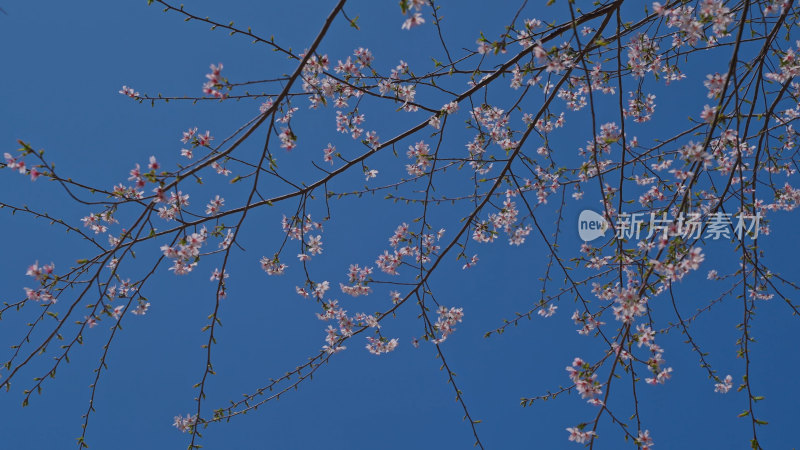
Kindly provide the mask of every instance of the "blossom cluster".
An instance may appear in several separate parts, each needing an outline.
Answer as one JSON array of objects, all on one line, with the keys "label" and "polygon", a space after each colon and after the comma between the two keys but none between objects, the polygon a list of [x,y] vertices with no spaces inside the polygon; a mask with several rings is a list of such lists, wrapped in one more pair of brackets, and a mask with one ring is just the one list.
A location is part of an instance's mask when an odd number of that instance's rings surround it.
[{"label": "blossom cluster", "polygon": [[227,94],[223,93],[220,89],[225,81],[221,76],[221,71],[223,67],[221,63],[217,65],[212,64],[210,65],[211,73],[206,74],[207,82],[203,86],[203,93],[221,99],[227,98]]},{"label": "blossom cluster", "polygon": [[29,170],[24,162],[21,157],[17,159],[5,151],[4,156],[6,167],[13,170],[17,170],[21,174],[28,174],[32,181],[36,181],[38,177],[43,174],[35,167],[31,167]]},{"label": "blossom cluster", "polygon": [[588,399],[587,402],[594,405],[603,405],[602,401],[598,398],[602,393],[601,385],[597,380],[597,375],[589,364],[580,358],[575,357],[571,365],[565,367],[570,379],[574,384],[576,389],[583,399]]},{"label": "blossom cluster", "polygon": [[40,267],[37,260],[35,263],[29,266],[25,274],[33,278],[41,283],[41,288],[37,289],[33,289],[26,287],[24,289],[27,300],[40,301],[47,303],[56,303],[56,299],[46,287],[47,283],[53,276],[55,266],[53,263],[41,266]]},{"label": "blossom cluster", "polygon": [[[434,254],[440,250],[440,246],[436,243],[444,234],[445,230],[441,229],[435,233],[425,233],[420,235],[416,235],[410,232],[408,224],[404,223],[397,227],[394,233],[389,239],[390,246],[394,249],[391,254],[387,249],[377,257],[376,264],[382,272],[392,275],[399,275],[397,270],[402,263],[402,258],[406,256],[413,256],[417,262],[427,263],[431,260],[430,255]],[[412,245],[412,239],[418,238],[421,245]]]},{"label": "blossom cluster", "polygon": [[172,271],[177,275],[184,275],[189,273],[197,266],[200,254],[200,249],[205,243],[209,234],[204,226],[199,232],[192,233],[183,238],[177,246],[162,245],[161,250],[163,255],[173,260],[173,266],[168,269]]},{"label": "blossom cluster", "polygon": [[433,339],[433,343],[438,344],[446,340],[455,330],[455,325],[463,320],[464,313],[463,312],[463,308],[456,308],[454,307],[448,308],[444,306],[440,306],[437,310],[438,317],[434,327],[440,334],[440,337]]}]

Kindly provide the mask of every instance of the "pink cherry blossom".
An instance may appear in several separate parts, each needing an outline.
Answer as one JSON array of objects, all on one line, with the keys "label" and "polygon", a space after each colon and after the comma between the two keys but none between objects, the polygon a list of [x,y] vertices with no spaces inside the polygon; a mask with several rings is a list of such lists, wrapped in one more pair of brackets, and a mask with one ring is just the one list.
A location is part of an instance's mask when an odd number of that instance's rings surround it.
[{"label": "pink cherry blossom", "polygon": [[119,93],[135,99],[139,97],[140,97],[140,93],[135,91],[134,90],[134,89],[127,86],[123,86]]},{"label": "pink cherry blossom", "polygon": [[408,17],[404,22],[401,27],[402,29],[409,30],[414,27],[418,26],[426,22],[421,13],[414,13]]}]

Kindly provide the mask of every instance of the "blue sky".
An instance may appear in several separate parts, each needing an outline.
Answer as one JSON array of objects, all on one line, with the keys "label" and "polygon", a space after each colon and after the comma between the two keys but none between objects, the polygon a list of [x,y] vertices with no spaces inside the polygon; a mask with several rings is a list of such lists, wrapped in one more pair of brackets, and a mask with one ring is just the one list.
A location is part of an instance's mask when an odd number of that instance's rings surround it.
[{"label": "blue sky", "polygon": [[[116,93],[124,83],[146,94],[199,95],[209,63],[225,63],[224,75],[233,81],[267,78],[292,71],[293,64],[262,45],[165,13],[143,1],[87,2],[21,2],[1,4],[0,37],[7,68],[1,72],[0,147],[7,152],[17,148],[17,138],[45,151],[61,174],[109,188],[127,179],[129,169],[155,154],[166,167],[179,161],[181,131],[196,126],[222,138],[258,113],[258,101],[140,104]],[[564,369],[574,358],[602,351],[598,343],[575,333],[570,316],[575,306],[566,297],[554,318],[525,320],[501,336],[482,337],[518,312],[528,311],[538,298],[547,247],[534,235],[524,246],[490,245],[470,248],[480,254],[481,263],[466,273],[452,256],[430,283],[442,305],[464,307],[465,319],[443,348],[487,448],[579,448],[566,440],[565,428],[593,418],[596,410],[575,394],[522,409],[518,401],[570,383]],[[342,449],[471,448],[472,435],[431,344],[414,349],[409,340],[421,334],[417,306],[409,302],[384,328],[386,335],[400,338],[400,347],[389,355],[373,356],[355,341],[298,390],[228,423],[210,425],[200,443],[211,449]],[[207,279],[216,262],[207,261],[194,274],[176,279],[162,267],[146,293],[153,306],[146,316],[127,318],[109,353],[109,370],[102,372],[87,442],[98,449],[184,448],[188,437],[172,427],[172,417],[194,411],[195,384],[203,372],[205,334],[200,333],[214,304],[213,284]],[[211,378],[205,412],[258,388],[316,354],[323,343],[325,323],[314,318],[320,307],[293,294],[297,278],[268,278],[256,262],[281,244],[280,219],[297,205],[289,204],[254,213],[243,230],[244,249],[232,261],[229,298],[222,303],[221,327],[213,358],[217,375]],[[656,337],[676,375],[669,383],[656,387],[641,384],[642,419],[660,448],[743,448],[749,438],[749,420],[735,418],[747,405],[743,393],[718,394],[679,333]],[[27,408],[20,408],[22,389],[48,369],[46,355],[0,396],[0,438],[5,449],[66,448],[75,444],[88,403],[93,374],[111,323],[107,320],[93,330]],[[764,401],[758,404],[759,417],[771,423],[759,432],[765,448],[785,448],[795,443],[796,400],[800,389],[790,378],[800,367],[789,308],[775,300],[761,304],[752,330],[756,338],[751,379]],[[360,0],[347,4],[348,16],[359,16],[360,31],[338,18],[320,49],[335,61],[352,54],[354,47],[369,47],[386,73],[402,58],[421,71],[432,68],[431,56],[444,59],[432,26],[400,31],[402,17],[396,3]],[[325,226],[324,254],[313,261],[314,277],[338,284],[350,263],[372,265],[395,226],[413,216],[408,210],[368,196],[337,201]],[[0,215],[2,246],[0,301],[18,301],[28,280],[23,272],[36,259],[66,269],[92,248],[52,225],[3,210]],[[201,0],[186,6],[198,14],[252,29],[298,51],[308,46],[334,2],[213,2]],[[693,337],[702,344],[719,373],[741,378],[744,364],[735,355],[742,304],[730,296],[694,324]],[[497,36],[518,7],[486,3],[466,7],[453,0],[441,2],[446,41],[455,54],[472,47],[481,32]],[[689,77],[680,87],[658,93],[657,123],[641,128],[640,140],[670,126],[677,129],[706,102],[701,79],[725,62],[707,59],[707,67],[684,67]],[[346,149],[349,141],[335,133],[331,112],[306,112],[304,103],[299,114],[309,114],[295,124],[300,146],[291,154],[277,153],[279,166],[302,178],[306,159],[318,160],[327,141]],[[70,203],[56,185],[41,179],[33,185],[10,171],[1,171],[2,201],[33,206],[75,222],[92,210]],[[707,246],[705,266],[675,287],[686,316],[729,287],[726,281],[711,283],[704,278],[708,267],[731,273],[738,263],[731,243],[714,241]],[[785,212],[773,222],[771,239],[759,241],[773,270],[796,281],[796,216]],[[375,107],[366,126],[389,138],[420,120]],[[16,343],[37,310],[30,305],[18,313],[7,312],[0,323],[0,343]],[[580,209],[596,207],[597,197],[567,206],[562,254],[574,253],[580,243],[572,228]],[[389,289],[377,289],[372,296],[352,299],[336,292],[349,312],[385,310]],[[570,124],[584,134],[563,136],[559,144],[571,152],[588,139],[590,123],[577,119]],[[455,232],[460,206],[436,208],[431,220]],[[528,6],[524,17],[565,17],[565,4]],[[605,418],[596,448],[620,448],[621,436]],[[196,189],[198,205],[214,192],[242,192],[210,176],[210,182]],[[388,177],[402,169],[394,155],[385,154],[368,163]],[[362,174],[330,186],[334,192],[363,188]],[[471,135],[456,128],[446,143],[460,150]],[[554,205],[541,209],[546,233],[554,232]],[[160,242],[143,246],[138,256],[144,261],[157,255]],[[671,306],[662,296],[652,307],[669,318]],[[319,199],[311,204],[315,218],[325,214]],[[622,393],[615,400],[623,412],[631,400]],[[559,287],[564,275],[554,271],[551,286]],[[131,278],[144,270],[142,264],[131,267]]]}]

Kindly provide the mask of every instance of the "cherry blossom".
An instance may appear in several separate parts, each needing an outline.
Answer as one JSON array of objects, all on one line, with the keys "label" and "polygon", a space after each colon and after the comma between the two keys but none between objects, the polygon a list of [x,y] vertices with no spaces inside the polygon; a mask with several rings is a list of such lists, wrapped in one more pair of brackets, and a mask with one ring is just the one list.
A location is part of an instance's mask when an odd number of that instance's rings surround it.
[{"label": "cherry blossom", "polygon": [[434,326],[440,333],[441,337],[433,339],[434,344],[438,344],[446,340],[448,336],[454,332],[456,323],[462,322],[464,314],[463,313],[463,308],[450,307],[449,309],[443,306],[440,306],[437,311],[438,317],[437,321]]},{"label": "cherry blossom", "polygon": [[135,99],[139,97],[140,97],[140,93],[135,91],[134,90],[134,89],[127,86],[123,86],[119,93]]},{"label": "cherry blossom", "polygon": [[206,209],[205,213],[208,215],[214,215],[218,213],[224,204],[225,200],[218,195],[217,195],[206,205]]},{"label": "cherry blossom", "polygon": [[323,149],[323,160],[326,162],[330,162],[328,163],[333,164],[333,156],[336,150],[335,146],[329,143],[327,147],[328,148]]},{"label": "cherry blossom", "polygon": [[537,313],[539,315],[546,318],[551,317],[553,316],[558,308],[558,306],[554,304],[550,304],[546,309],[543,308],[538,310]]},{"label": "cherry blossom", "polygon": [[26,173],[26,167],[25,162],[11,156],[13,155],[6,152],[4,156],[6,162],[6,166],[11,169],[15,169],[19,171],[19,173],[24,174]]},{"label": "cherry blossom", "polygon": [[636,439],[637,444],[644,450],[650,450],[654,444],[653,440],[650,436],[649,430],[639,430],[638,435]]},{"label": "cherry blossom", "polygon": [[177,428],[180,431],[185,433],[191,431],[196,423],[197,419],[197,415],[191,415],[187,414],[185,418],[180,416],[175,416],[173,426]]},{"label": "cherry blossom", "polygon": [[280,261],[275,257],[271,259],[263,256],[260,262],[263,270],[269,275],[283,275],[285,270],[285,269],[289,267],[285,264],[280,263]]},{"label": "cherry blossom", "polygon": [[203,93],[218,98],[223,99],[227,98],[227,94],[221,92],[220,88],[224,82],[224,80],[221,76],[221,71],[223,67],[221,63],[217,65],[211,64],[210,66],[211,72],[205,76],[208,80],[203,86]]},{"label": "cherry blossom", "polygon": [[369,352],[373,354],[378,355],[391,352],[397,347],[398,343],[398,339],[394,338],[394,339],[389,340],[385,338],[376,339],[372,337],[367,337],[368,343],[366,347]]},{"label": "cherry blossom", "polygon": [[426,22],[421,13],[414,13],[408,17],[404,22],[401,27],[402,29],[409,30],[414,27],[418,26]]},{"label": "cherry blossom", "polygon": [[569,434],[568,440],[577,443],[582,444],[593,439],[597,435],[593,430],[586,431],[582,431],[582,427],[570,427],[565,429]]}]

